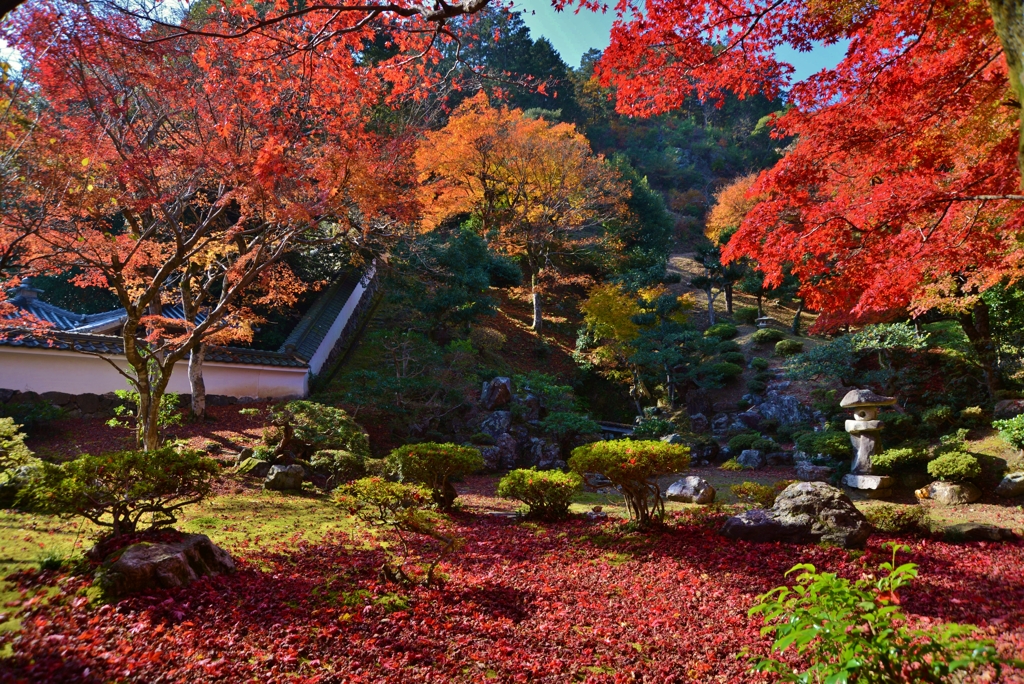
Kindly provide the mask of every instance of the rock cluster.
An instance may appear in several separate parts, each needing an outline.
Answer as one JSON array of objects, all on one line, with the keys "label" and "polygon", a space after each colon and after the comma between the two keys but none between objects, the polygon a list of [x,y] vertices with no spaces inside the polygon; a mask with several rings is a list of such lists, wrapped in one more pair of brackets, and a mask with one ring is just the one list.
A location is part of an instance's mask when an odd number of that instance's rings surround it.
[{"label": "rock cluster", "polygon": [[694,504],[710,504],[715,500],[716,490],[705,480],[697,476],[688,476],[671,484],[666,491],[666,500]]}]

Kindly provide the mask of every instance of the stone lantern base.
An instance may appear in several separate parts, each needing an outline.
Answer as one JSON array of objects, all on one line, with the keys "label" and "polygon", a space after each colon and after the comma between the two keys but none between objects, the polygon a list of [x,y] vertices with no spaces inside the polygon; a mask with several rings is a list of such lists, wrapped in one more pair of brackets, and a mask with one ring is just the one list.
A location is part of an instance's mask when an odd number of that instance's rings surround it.
[{"label": "stone lantern base", "polygon": [[845,486],[862,491],[871,499],[880,499],[885,498],[891,494],[892,488],[894,481],[892,477],[885,475],[864,475],[849,473],[843,476],[842,482]]}]

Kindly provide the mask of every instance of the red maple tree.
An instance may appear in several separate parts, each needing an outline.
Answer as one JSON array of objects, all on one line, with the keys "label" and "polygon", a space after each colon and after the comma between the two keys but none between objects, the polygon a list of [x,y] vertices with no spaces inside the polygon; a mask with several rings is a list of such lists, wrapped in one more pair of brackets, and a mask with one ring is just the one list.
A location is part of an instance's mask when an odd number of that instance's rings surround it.
[{"label": "red maple tree", "polygon": [[[1006,33],[1007,19],[980,0],[881,0],[877,2],[781,0],[651,0],[644,11],[618,21],[600,67],[600,78],[617,88],[619,110],[646,116],[676,107],[688,96],[719,100],[726,93],[779,95],[788,84],[792,68],[774,56],[779,45],[808,51],[817,43],[848,43],[846,56],[836,67],[824,69],[790,88],[790,107],[773,119],[774,134],[794,139],[782,161],[761,175],[750,193],[759,199],[726,249],[725,258],[753,257],[770,285],[779,283],[788,267],[802,281],[801,294],[808,306],[821,312],[815,328],[823,331],[932,310],[960,319],[987,369],[993,390],[998,384],[982,291],[1020,277],[1021,255],[1018,240],[1024,208],[1018,189],[1019,97],[1014,97],[1019,59]],[[627,14],[634,8],[627,2],[618,7]]]},{"label": "red maple tree", "polygon": [[[158,406],[175,364],[206,343],[244,338],[249,323],[246,294],[258,289],[264,298],[285,303],[294,296],[293,279],[280,261],[289,251],[344,240],[360,242],[379,224],[407,214],[399,187],[408,176],[409,137],[385,135],[370,129],[372,114],[402,90],[398,70],[382,70],[361,63],[360,51],[376,36],[351,34],[332,42],[315,67],[300,57],[264,61],[267,47],[257,36],[244,41],[212,40],[194,36],[155,42],[144,40],[152,29],[122,13],[96,13],[87,5],[40,2],[25,7],[4,27],[4,38],[23,54],[27,86],[12,104],[21,114],[19,166],[9,191],[18,206],[0,219],[13,234],[22,228],[7,217],[33,216],[35,229],[20,267],[53,272],[76,269],[78,284],[109,287],[128,314],[122,333],[128,380],[139,394],[138,437],[145,448],[158,446]],[[162,305],[182,303],[187,325],[162,317]]]}]

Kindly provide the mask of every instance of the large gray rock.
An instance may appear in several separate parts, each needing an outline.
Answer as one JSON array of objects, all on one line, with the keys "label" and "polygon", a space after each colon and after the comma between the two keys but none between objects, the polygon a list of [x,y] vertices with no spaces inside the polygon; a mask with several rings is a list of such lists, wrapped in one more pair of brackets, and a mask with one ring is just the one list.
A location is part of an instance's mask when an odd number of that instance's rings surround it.
[{"label": "large gray rock", "polygon": [[769,391],[762,402],[756,407],[763,418],[777,420],[780,425],[791,425],[812,422],[814,418],[813,410],[801,403],[796,397],[782,394],[776,391]]},{"label": "large gray rock", "polygon": [[511,379],[507,377],[496,377],[490,381],[484,383],[481,395],[481,404],[487,411],[492,411],[500,407],[508,405],[512,400],[512,386]]},{"label": "large gray rock", "polygon": [[261,478],[265,477],[269,472],[271,468],[271,463],[267,461],[262,460],[250,457],[239,463],[235,470],[239,474],[247,474]]},{"label": "large gray rock", "polygon": [[484,467],[489,470],[506,470],[515,468],[518,449],[518,443],[515,437],[508,433],[503,433],[497,439],[495,445],[481,448],[480,452],[484,460]]},{"label": "large gray rock", "polygon": [[1016,535],[1011,529],[978,523],[962,523],[943,528],[942,533],[944,541],[953,543],[982,541],[995,542],[1016,540]]},{"label": "large gray rock", "polygon": [[941,505],[952,506],[973,503],[981,498],[981,491],[974,485],[970,483],[954,483],[942,481],[936,481],[929,485],[923,492],[926,496],[922,496],[922,489],[917,492],[919,498],[929,498]]},{"label": "large gray rock", "polygon": [[676,433],[672,433],[674,434],[666,435],[660,438],[660,441],[675,445],[680,445],[685,444],[685,440],[682,435]]},{"label": "large gray rock", "polygon": [[791,465],[793,462],[793,452],[780,451],[778,452],[773,452],[766,455],[766,463],[770,466]]},{"label": "large gray rock", "polygon": [[190,534],[175,542],[140,543],[131,545],[105,562],[98,576],[98,583],[109,596],[118,597],[134,593],[185,586],[202,576],[213,576],[235,572],[235,564],[229,555],[203,534]]},{"label": "large gray rock", "polygon": [[489,435],[497,441],[502,434],[508,433],[511,426],[512,415],[510,411],[494,411],[484,419],[480,425],[480,431]]},{"label": "large gray rock", "polygon": [[1002,400],[997,402],[993,408],[993,416],[997,419],[1005,419],[1012,418],[1024,412],[1024,400],[1018,399],[1014,400]]},{"label": "large gray rock", "polygon": [[713,416],[711,423],[712,432],[715,434],[720,434],[724,433],[728,430],[730,423],[730,418],[728,414],[720,413]]},{"label": "large gray rock", "polygon": [[827,466],[815,465],[809,462],[800,462],[796,464],[795,470],[796,478],[805,482],[828,482],[834,472],[832,468]]},{"label": "large gray rock", "polygon": [[763,415],[759,411],[757,407],[753,407],[745,411],[737,414],[732,425],[741,429],[757,429],[763,419]]},{"label": "large gray rock", "polygon": [[698,504],[710,504],[715,500],[716,490],[705,480],[697,476],[688,476],[671,484],[666,491],[666,499],[670,501]]},{"label": "large gray rock", "polygon": [[561,469],[566,468],[566,463],[561,460],[561,452],[558,444],[547,444],[542,442],[542,444],[537,464],[538,469],[542,470]]},{"label": "large gray rock", "polygon": [[285,491],[300,490],[305,473],[304,468],[300,465],[294,464],[292,465],[275,465],[271,466],[264,482],[264,488],[268,490]]},{"label": "large gray rock", "polygon": [[1004,475],[1003,479],[997,487],[995,492],[998,496],[1006,498],[1012,498],[1024,495],[1024,472],[1016,472]]},{"label": "large gray rock", "polygon": [[728,519],[720,531],[725,537],[757,542],[813,543],[825,542],[849,548],[862,548],[870,535],[870,526],[866,518],[840,489],[821,482],[801,482],[792,484],[779,495],[771,509],[754,509]]},{"label": "large gray rock", "polygon": [[843,484],[851,488],[862,490],[881,490],[890,489],[894,484],[894,478],[886,475],[861,475],[849,473],[844,475],[842,480]]},{"label": "large gray rock", "polygon": [[739,464],[746,468],[753,469],[759,469],[765,466],[766,461],[761,452],[757,450],[744,450],[736,459]]},{"label": "large gray rock", "polygon": [[702,413],[698,413],[690,416],[690,427],[693,432],[699,434],[707,432],[710,430],[710,423],[706,416]]}]

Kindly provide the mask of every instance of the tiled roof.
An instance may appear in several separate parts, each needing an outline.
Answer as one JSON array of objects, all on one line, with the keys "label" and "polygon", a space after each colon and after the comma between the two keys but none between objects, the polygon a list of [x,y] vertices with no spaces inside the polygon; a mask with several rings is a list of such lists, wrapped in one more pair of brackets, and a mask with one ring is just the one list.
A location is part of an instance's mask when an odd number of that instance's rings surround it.
[{"label": "tiled roof", "polygon": [[[15,330],[9,330],[0,334],[0,346],[8,346],[44,349],[48,348],[102,354],[123,354],[123,340],[120,336],[90,334],[67,332],[59,332],[43,335]],[[307,367],[307,363],[286,353],[230,347],[210,346],[204,359],[214,362],[301,368]]]},{"label": "tiled roof", "polygon": [[308,362],[315,354],[360,280],[361,274],[357,272],[336,281],[326,289],[292,331],[279,350],[280,353],[292,354]]}]

